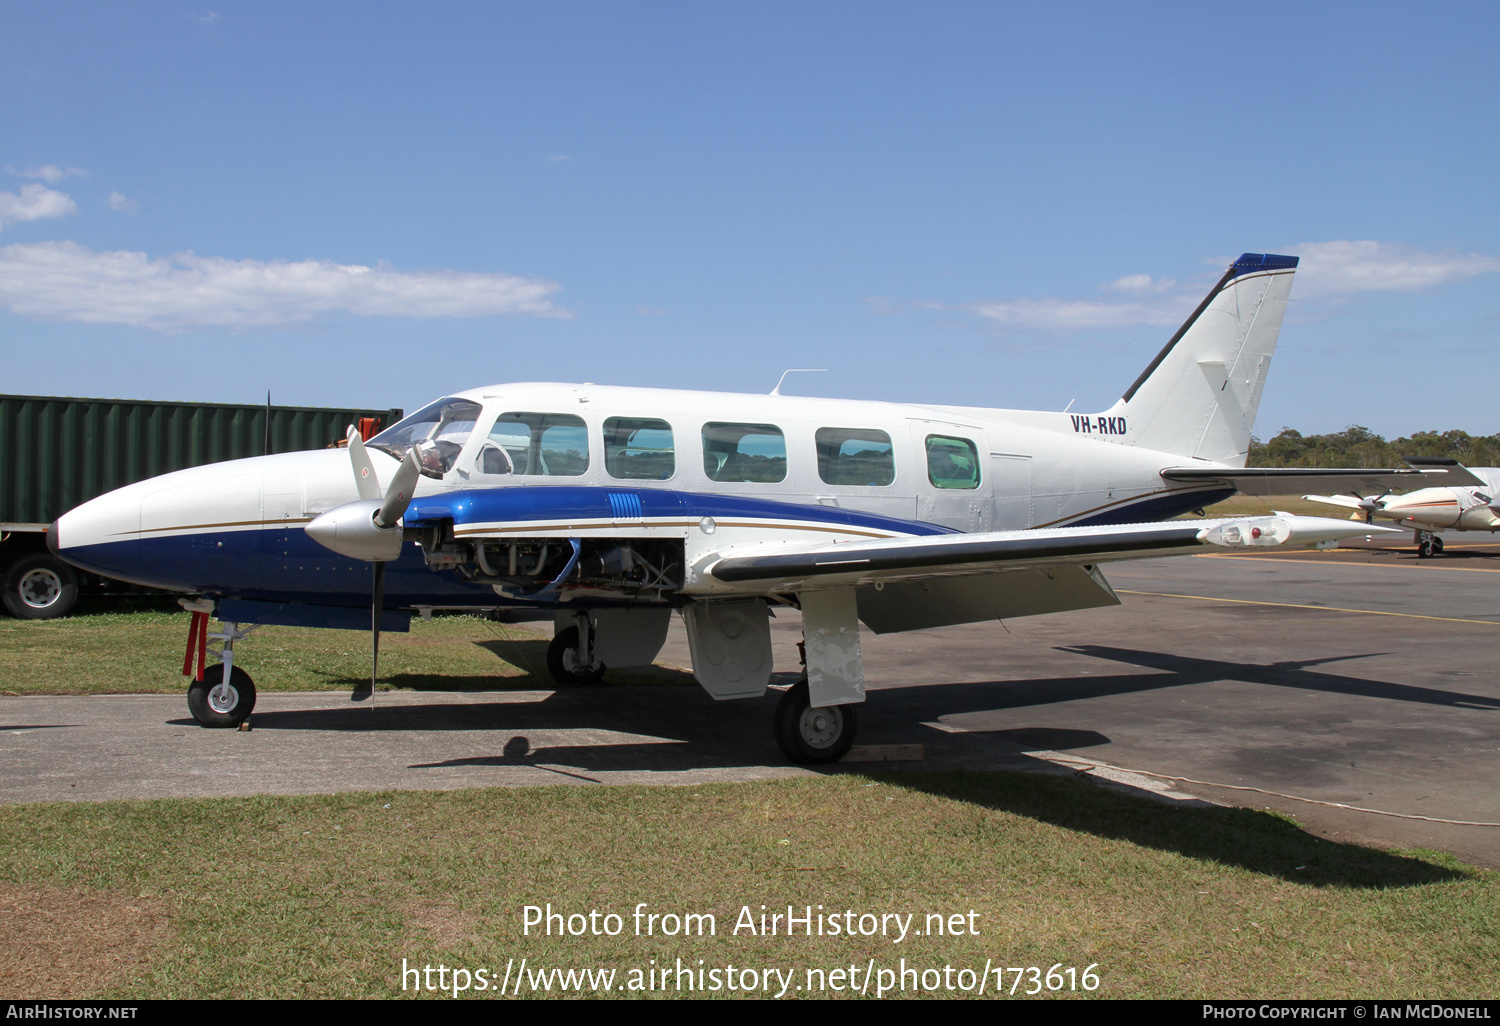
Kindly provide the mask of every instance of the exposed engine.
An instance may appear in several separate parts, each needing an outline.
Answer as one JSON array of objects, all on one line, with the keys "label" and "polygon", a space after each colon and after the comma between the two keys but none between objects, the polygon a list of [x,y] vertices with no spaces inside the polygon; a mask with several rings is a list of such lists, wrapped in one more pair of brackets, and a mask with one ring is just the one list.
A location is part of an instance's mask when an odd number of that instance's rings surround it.
[{"label": "exposed engine", "polygon": [[579,588],[602,589],[632,596],[653,593],[660,595],[681,590],[684,582],[684,542],[680,539],[639,538],[487,539],[469,541],[452,537],[451,528],[423,528],[418,535],[429,568],[452,569],[466,582],[491,585],[504,593],[521,597],[559,590]]}]

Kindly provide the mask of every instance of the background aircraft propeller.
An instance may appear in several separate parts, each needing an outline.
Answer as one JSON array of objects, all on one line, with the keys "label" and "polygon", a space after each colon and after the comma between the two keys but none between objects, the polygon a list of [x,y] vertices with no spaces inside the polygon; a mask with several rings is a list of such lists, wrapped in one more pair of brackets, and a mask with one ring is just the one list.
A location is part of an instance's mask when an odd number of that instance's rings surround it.
[{"label": "background aircraft propeller", "polygon": [[1364,511],[1366,524],[1373,524],[1374,513],[1385,508],[1384,498],[1390,493],[1389,488],[1378,495],[1366,498],[1360,497],[1360,509]]}]

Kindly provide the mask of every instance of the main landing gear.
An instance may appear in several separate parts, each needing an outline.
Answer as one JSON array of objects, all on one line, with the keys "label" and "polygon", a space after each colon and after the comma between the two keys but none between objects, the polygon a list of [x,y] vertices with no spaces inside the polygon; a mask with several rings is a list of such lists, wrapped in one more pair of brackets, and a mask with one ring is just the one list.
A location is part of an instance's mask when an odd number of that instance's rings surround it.
[{"label": "main landing gear", "polygon": [[607,667],[594,652],[594,636],[586,614],[580,614],[576,619],[577,626],[565,628],[557,633],[548,647],[546,660],[549,674],[557,684],[566,687],[596,685],[602,680]]},{"label": "main landing gear", "polygon": [[1444,545],[1442,538],[1436,536],[1433,532],[1419,530],[1414,533],[1414,539],[1418,547],[1418,556],[1423,559],[1430,558],[1434,555],[1442,553]]},{"label": "main landing gear", "polygon": [[586,686],[598,684],[603,677],[606,669],[605,665],[580,645],[580,630],[576,627],[566,629],[556,635],[547,648],[547,665],[549,674],[557,684],[564,686]]},{"label": "main landing gear", "polygon": [[791,760],[802,763],[824,763],[835,762],[850,750],[857,730],[857,705],[811,707],[808,681],[805,677],[783,694],[776,708],[773,720],[773,730],[779,747]]}]

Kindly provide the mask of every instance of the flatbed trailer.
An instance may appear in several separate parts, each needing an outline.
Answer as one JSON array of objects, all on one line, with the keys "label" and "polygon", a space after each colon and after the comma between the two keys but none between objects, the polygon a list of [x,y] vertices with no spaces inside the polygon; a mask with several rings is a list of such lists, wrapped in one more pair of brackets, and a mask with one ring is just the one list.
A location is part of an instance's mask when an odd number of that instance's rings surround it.
[{"label": "flatbed trailer", "polygon": [[367,438],[402,419],[402,409],[369,410],[11,395],[0,395],[0,597],[11,616],[42,620],[67,615],[81,595],[140,594],[149,590],[81,572],[54,556],[46,547],[46,529],[64,512],[96,496],[134,482],[184,468],[234,459],[341,444],[351,423]]}]

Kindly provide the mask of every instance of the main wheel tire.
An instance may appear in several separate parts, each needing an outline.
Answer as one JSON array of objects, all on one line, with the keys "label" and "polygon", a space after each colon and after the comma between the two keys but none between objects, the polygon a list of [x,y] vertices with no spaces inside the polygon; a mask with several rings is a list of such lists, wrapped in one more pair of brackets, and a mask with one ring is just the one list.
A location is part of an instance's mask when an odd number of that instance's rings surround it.
[{"label": "main wheel tire", "polygon": [[1432,557],[1434,550],[1434,546],[1432,541],[1422,541],[1418,547],[1418,555],[1420,559],[1426,559]]},{"label": "main wheel tire", "polygon": [[76,604],[78,593],[78,579],[73,567],[50,555],[37,553],[18,560],[5,573],[3,584],[3,601],[8,611],[17,618],[39,620],[66,616]]},{"label": "main wheel tire", "polygon": [[250,676],[239,667],[234,667],[225,693],[214,693],[223,678],[223,663],[205,668],[203,681],[193,681],[188,693],[188,705],[193,718],[206,727],[235,727],[251,714],[256,700],[256,692]]},{"label": "main wheel tire", "polygon": [[857,729],[857,706],[850,705],[813,708],[810,704],[810,690],[804,679],[784,693],[775,710],[773,726],[778,745],[789,758],[799,763],[827,763],[836,761],[851,749]]},{"label": "main wheel tire", "polygon": [[606,668],[603,662],[596,660],[591,666],[582,666],[577,659],[579,633],[577,627],[570,627],[556,634],[547,650],[547,668],[554,681],[562,686],[588,686],[596,684],[603,678]]},{"label": "main wheel tire", "polygon": [[1443,539],[1439,537],[1434,537],[1431,544],[1433,554],[1442,554],[1444,547]]}]

